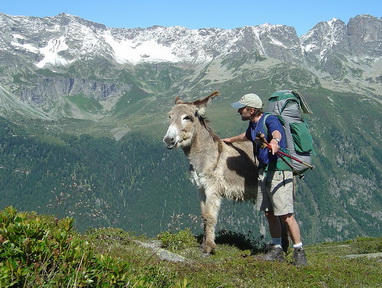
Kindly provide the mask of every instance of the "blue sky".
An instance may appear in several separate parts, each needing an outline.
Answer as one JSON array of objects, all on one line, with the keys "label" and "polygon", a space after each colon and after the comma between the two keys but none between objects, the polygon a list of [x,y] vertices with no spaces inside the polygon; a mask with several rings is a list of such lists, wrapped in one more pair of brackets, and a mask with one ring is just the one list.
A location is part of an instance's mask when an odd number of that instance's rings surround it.
[{"label": "blue sky", "polygon": [[382,0],[298,0],[294,1],[250,0],[150,0],[49,0],[0,0],[0,12],[4,14],[42,17],[47,16],[54,16],[62,12],[78,16],[82,18],[116,28],[143,28],[155,25],[167,26],[181,26],[192,29],[217,27],[216,28],[229,29],[246,26],[253,26],[266,23],[287,25],[295,27],[299,36],[305,33],[320,21],[327,21],[333,18],[341,19],[346,23],[353,17],[362,14],[368,14],[380,18],[382,14]]}]

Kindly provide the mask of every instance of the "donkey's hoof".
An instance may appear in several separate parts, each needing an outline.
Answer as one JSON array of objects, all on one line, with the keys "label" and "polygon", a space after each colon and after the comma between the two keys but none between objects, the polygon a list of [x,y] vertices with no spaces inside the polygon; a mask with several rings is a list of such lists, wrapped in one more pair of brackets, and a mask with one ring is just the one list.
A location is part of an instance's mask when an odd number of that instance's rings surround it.
[{"label": "donkey's hoof", "polygon": [[207,258],[211,256],[211,253],[207,253],[203,252],[201,255],[202,258]]},{"label": "donkey's hoof", "polygon": [[215,250],[216,244],[214,243],[213,245],[209,245],[205,243],[202,243],[201,248],[202,246],[203,254],[212,255],[210,254],[215,254]]},{"label": "donkey's hoof", "polygon": [[208,246],[206,245],[202,245],[203,254],[208,255],[215,254],[215,247]]},{"label": "donkey's hoof", "polygon": [[203,258],[208,257],[215,254],[215,251],[216,250],[212,249],[208,251],[203,250],[202,255]]}]

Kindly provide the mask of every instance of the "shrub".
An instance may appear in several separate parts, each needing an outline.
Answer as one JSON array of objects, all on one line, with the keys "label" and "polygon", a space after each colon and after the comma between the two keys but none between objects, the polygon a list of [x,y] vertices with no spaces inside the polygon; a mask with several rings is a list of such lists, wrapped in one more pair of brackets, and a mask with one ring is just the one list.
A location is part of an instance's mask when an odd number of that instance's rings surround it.
[{"label": "shrub", "polygon": [[13,207],[9,207],[0,212],[0,287],[40,287],[44,286],[55,287],[97,287],[104,285],[111,287],[124,287],[131,283],[145,284],[144,276],[134,275],[134,270],[129,263],[107,256],[95,253],[88,241],[82,240],[73,229],[74,219],[66,218],[59,220],[51,216],[40,216],[33,212],[27,213],[17,212]]},{"label": "shrub", "polygon": [[162,241],[161,247],[167,249],[171,251],[175,251],[197,246],[197,242],[190,229],[187,228],[176,233],[172,233],[167,231],[162,233],[158,235],[158,239]]}]

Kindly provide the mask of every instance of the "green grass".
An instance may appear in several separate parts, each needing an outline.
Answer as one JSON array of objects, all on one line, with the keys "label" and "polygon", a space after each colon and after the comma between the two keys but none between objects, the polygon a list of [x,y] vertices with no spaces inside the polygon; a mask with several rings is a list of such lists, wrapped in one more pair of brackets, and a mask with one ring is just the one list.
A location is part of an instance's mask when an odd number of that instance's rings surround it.
[{"label": "green grass", "polygon": [[381,287],[380,274],[382,267],[382,257],[371,259],[365,257],[347,258],[346,255],[353,254],[382,252],[382,238],[360,238],[340,243],[322,243],[305,247],[308,257],[309,266],[300,268],[293,266],[291,252],[287,256],[287,260],[283,263],[266,262],[255,258],[260,253],[258,249],[263,243],[232,233],[224,233],[217,236],[218,247],[215,254],[208,257],[203,257],[196,239],[188,229],[174,233],[164,232],[159,235],[163,243],[162,248],[166,247],[186,258],[186,262],[174,262],[161,260],[157,254],[158,248],[152,249],[141,247],[139,243],[154,240],[115,228],[94,229],[80,235],[73,228],[73,218],[57,219],[51,216],[39,215],[33,212],[19,212],[10,206],[0,212],[0,287]]}]

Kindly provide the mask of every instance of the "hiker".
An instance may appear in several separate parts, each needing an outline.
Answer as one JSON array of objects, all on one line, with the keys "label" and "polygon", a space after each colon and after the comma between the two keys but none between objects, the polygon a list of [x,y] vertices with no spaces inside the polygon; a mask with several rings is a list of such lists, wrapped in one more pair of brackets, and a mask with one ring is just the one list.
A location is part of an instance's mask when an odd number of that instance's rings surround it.
[{"label": "hiker", "polygon": [[[289,234],[293,242],[294,252],[294,264],[297,266],[303,266],[307,264],[306,256],[302,244],[299,226],[294,216],[293,204],[294,200],[295,186],[293,172],[278,168],[277,161],[278,157],[277,153],[280,147],[286,149],[286,140],[284,128],[277,116],[273,115],[264,116],[262,100],[254,93],[244,95],[238,102],[230,104],[233,108],[237,109],[243,121],[249,120],[249,125],[246,132],[236,136],[222,139],[225,143],[231,143],[239,141],[252,141],[254,146],[254,152],[259,164],[258,184],[259,188],[256,206],[257,210],[264,211],[269,227],[269,231],[272,238],[271,244],[268,250],[262,259],[272,261],[284,261],[284,251],[282,247],[282,220],[289,231]],[[259,137],[260,134],[264,134],[264,139],[267,141],[268,147],[262,148]],[[267,129],[263,129],[265,117],[265,125]]]}]

